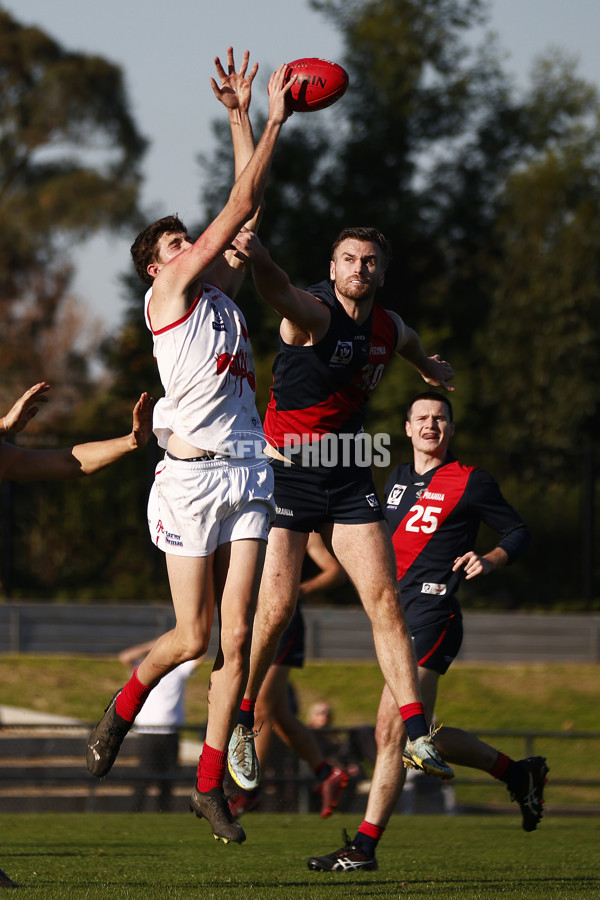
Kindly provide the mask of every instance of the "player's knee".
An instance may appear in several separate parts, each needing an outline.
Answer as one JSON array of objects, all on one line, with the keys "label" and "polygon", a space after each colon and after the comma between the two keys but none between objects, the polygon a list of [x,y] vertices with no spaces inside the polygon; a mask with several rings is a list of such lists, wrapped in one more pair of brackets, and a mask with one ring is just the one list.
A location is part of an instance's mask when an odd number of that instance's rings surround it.
[{"label": "player's knee", "polygon": [[375,729],[375,738],[378,751],[379,752],[393,745],[395,746],[404,742],[406,734],[402,720],[399,714],[396,716],[378,716]]},{"label": "player's knee", "polygon": [[178,635],[174,640],[173,653],[178,664],[199,658],[207,653],[208,649],[210,635],[201,630],[197,632],[190,631],[183,635]]},{"label": "player's knee", "polygon": [[403,616],[399,599],[399,593],[395,584],[385,584],[378,590],[372,594],[362,599],[364,608],[372,623],[382,623],[386,624],[391,622],[396,623],[403,623]]},{"label": "player's knee", "polygon": [[234,626],[229,628],[223,628],[221,632],[221,645],[224,657],[229,663],[233,663],[241,668],[247,667],[248,663],[251,642],[252,632],[250,627],[244,623],[239,623]]}]

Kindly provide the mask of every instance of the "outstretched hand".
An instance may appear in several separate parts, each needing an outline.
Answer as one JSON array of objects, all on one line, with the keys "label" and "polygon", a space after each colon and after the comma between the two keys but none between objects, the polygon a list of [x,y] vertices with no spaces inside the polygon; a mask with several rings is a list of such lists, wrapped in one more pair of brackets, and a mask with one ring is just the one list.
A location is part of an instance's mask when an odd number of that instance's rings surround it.
[{"label": "outstretched hand", "polygon": [[21,396],[11,409],[0,421],[0,434],[16,433],[22,431],[33,417],[39,412],[39,403],[46,403],[48,399],[44,394],[50,389],[50,385],[44,381],[33,386]]},{"label": "outstretched hand", "polygon": [[140,449],[145,446],[148,442],[152,433],[152,416],[155,400],[143,391],[133,410],[133,423],[131,437],[134,449]]},{"label": "outstretched hand", "polygon": [[454,370],[449,362],[440,359],[439,355],[428,357],[428,364],[427,371],[421,374],[425,382],[433,386],[441,387],[449,391],[454,391],[454,386],[448,383],[455,377]]},{"label": "outstretched hand", "polygon": [[236,110],[247,111],[250,105],[252,83],[258,70],[258,63],[254,63],[250,72],[246,77],[249,61],[249,50],[244,52],[242,63],[238,72],[236,71],[233,54],[233,48],[229,47],[227,51],[228,65],[228,74],[224,69],[219,57],[215,57],[215,65],[220,82],[220,86],[215,79],[211,77],[211,85],[214,93],[218,100],[224,104],[228,110]]},{"label": "outstretched hand", "polygon": [[232,247],[235,257],[246,263],[252,263],[263,257],[268,256],[268,253],[260,241],[257,235],[250,229],[243,227],[238,233],[232,242]]},{"label": "outstretched hand", "polygon": [[286,77],[289,67],[287,63],[283,63],[271,76],[268,83],[269,105],[269,121],[280,124],[286,121],[293,113],[286,105],[286,94],[292,89],[293,82],[290,77],[286,82]]}]

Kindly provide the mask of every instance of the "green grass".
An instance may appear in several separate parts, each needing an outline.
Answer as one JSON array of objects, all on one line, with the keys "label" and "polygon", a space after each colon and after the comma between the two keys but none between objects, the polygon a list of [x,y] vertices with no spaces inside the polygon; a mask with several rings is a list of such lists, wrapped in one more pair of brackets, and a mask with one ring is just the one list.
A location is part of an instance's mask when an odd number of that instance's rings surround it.
[{"label": "green grass", "polygon": [[[597,730],[597,716],[598,666],[591,664],[544,664],[468,665],[457,662],[441,680],[437,710],[439,719],[463,728],[505,728],[553,730]],[[115,659],[0,655],[0,703],[94,721],[112,695],[125,682],[126,669]],[[383,681],[376,663],[337,663],[311,662],[303,669],[294,671],[291,679],[298,696],[301,711],[304,715],[313,701],[326,699],[333,707],[335,724],[347,726],[373,722]],[[187,717],[190,722],[204,722],[206,718],[206,692],[211,665],[205,662],[189,681],[187,691]]]},{"label": "green grass", "polygon": [[534,834],[523,833],[514,817],[494,816],[472,817],[394,817],[379,847],[379,871],[351,874],[309,872],[306,859],[339,848],[341,826],[354,833],[358,818],[341,814],[325,822],[308,815],[248,815],[243,821],[249,837],[243,846],[214,843],[207,824],[188,815],[132,814],[3,815],[0,827],[0,866],[21,885],[19,896],[46,900],[132,898],[258,898],[268,900],[351,900],[363,897],[390,898],[521,898],[525,900],[600,897],[600,821],[586,818],[546,820]]}]

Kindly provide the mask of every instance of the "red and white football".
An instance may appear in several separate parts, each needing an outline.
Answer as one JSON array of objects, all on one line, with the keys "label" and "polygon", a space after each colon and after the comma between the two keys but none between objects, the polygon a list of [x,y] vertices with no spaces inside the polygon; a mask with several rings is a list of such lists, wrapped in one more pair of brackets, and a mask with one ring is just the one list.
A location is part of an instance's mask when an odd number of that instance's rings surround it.
[{"label": "red and white football", "polygon": [[286,82],[292,80],[294,84],[286,96],[287,107],[291,110],[297,112],[304,112],[320,110],[330,106],[343,96],[348,86],[349,80],[347,72],[338,64],[319,58],[302,58],[289,63],[286,73]]}]

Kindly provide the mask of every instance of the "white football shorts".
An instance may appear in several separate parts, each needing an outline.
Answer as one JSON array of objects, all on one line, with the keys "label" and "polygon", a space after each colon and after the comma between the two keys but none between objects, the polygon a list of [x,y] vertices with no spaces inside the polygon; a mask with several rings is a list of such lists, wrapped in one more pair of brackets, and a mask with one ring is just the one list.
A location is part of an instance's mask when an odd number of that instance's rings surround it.
[{"label": "white football shorts", "polygon": [[148,503],[148,521],[151,538],[157,547],[166,553],[189,557],[202,557],[211,554],[222,544],[248,538],[267,540],[268,531],[274,516],[273,487],[273,473],[270,464],[257,460],[222,458],[204,461],[176,460],[166,456],[157,465]]}]

